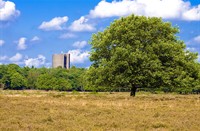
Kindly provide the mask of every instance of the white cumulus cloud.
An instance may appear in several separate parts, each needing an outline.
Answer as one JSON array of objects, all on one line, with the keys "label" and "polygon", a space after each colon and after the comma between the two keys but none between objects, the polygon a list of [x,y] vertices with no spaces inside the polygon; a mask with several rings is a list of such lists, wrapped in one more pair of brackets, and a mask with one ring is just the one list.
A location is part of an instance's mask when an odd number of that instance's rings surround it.
[{"label": "white cumulus cloud", "polygon": [[[137,9],[139,5],[138,4],[137,6],[135,1],[130,1],[126,0],[120,1],[119,2],[115,1],[111,2],[112,3],[102,0],[104,1],[99,2],[97,6],[96,5],[95,9],[90,11],[90,16],[93,17],[98,17],[103,18],[107,17],[120,16],[128,15],[134,12],[139,11],[139,9]],[[142,8],[142,5],[141,6]],[[135,8],[132,8],[133,7]]]},{"label": "white cumulus cloud", "polygon": [[189,21],[196,20],[200,20],[200,5],[196,6],[191,6],[190,2],[187,2],[183,0],[128,0],[116,1],[108,2],[104,0],[100,2],[99,2],[97,6],[92,10],[90,12],[89,16],[93,18],[102,18],[118,16],[126,16],[132,14],[149,16],[152,17],[152,16],[165,18],[168,19],[174,19],[191,20]]},{"label": "white cumulus cloud", "polygon": [[70,59],[71,63],[84,63],[87,59],[88,61],[89,53],[88,51],[82,51],[78,49],[76,50],[69,50],[68,52],[70,55]]},{"label": "white cumulus cloud", "polygon": [[19,53],[17,53],[9,59],[11,62],[19,62],[23,57],[23,55]]},{"label": "white cumulus cloud", "polygon": [[41,40],[40,39],[38,36],[34,36],[30,41],[32,42],[37,41]]},{"label": "white cumulus cloud", "polygon": [[64,24],[68,21],[68,17],[66,16],[62,17],[56,17],[51,20],[47,22],[46,21],[42,22],[42,23],[39,27],[39,29],[46,30],[44,31],[57,30],[63,30],[64,28]]},{"label": "white cumulus cloud", "polygon": [[61,37],[58,38],[65,39],[73,38],[78,37],[74,34],[70,33],[66,33],[59,36]]},{"label": "white cumulus cloud", "polygon": [[26,41],[27,39],[25,37],[21,37],[18,41],[17,49],[20,50],[25,50],[27,48]]},{"label": "white cumulus cloud", "polygon": [[86,31],[95,31],[96,30],[94,26],[93,25],[88,23],[88,19],[83,16],[79,19],[74,21],[69,28],[71,31],[79,32]]},{"label": "white cumulus cloud", "polygon": [[37,67],[45,65],[46,59],[46,57],[42,55],[38,55],[38,57],[36,58],[26,58],[28,59],[24,60],[25,66],[32,67],[32,66]]},{"label": "white cumulus cloud", "polygon": [[77,41],[72,45],[75,47],[80,49],[85,47],[87,44],[87,42],[85,41]]},{"label": "white cumulus cloud", "polygon": [[195,42],[200,43],[200,34],[198,37],[197,35],[194,39]]},{"label": "white cumulus cloud", "polygon": [[0,40],[0,47],[6,42],[4,40]]},{"label": "white cumulus cloud", "polygon": [[14,19],[18,16],[20,15],[20,11],[18,10],[16,10],[15,5],[16,4],[10,1],[6,1],[0,0],[0,21],[10,21]]}]

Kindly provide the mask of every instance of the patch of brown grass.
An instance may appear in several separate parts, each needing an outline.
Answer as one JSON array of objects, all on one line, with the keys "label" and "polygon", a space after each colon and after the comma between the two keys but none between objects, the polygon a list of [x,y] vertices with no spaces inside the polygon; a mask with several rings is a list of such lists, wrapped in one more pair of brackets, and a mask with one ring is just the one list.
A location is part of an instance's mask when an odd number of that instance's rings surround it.
[{"label": "patch of brown grass", "polygon": [[103,93],[94,94],[88,93],[78,93],[56,92],[52,91],[48,92],[44,91],[0,91],[0,130],[6,131],[7,130],[46,130],[50,131],[61,130],[121,130],[125,131],[134,130],[182,130],[189,130],[196,131],[200,130],[200,95],[187,95],[165,94],[153,94],[139,93],[135,98],[129,97],[129,93],[113,93],[115,94]]}]

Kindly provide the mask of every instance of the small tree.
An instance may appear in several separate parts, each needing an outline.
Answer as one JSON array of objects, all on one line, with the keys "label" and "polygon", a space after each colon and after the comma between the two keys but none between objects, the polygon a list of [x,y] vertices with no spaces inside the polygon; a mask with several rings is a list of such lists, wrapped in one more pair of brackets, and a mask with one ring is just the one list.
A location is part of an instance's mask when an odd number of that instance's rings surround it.
[{"label": "small tree", "polygon": [[27,82],[26,81],[26,80],[22,75],[17,72],[13,74],[12,75],[10,79],[11,84],[10,85],[10,89],[16,89],[14,90],[24,89],[22,88],[26,87]]},{"label": "small tree", "polygon": [[[97,33],[92,36],[91,41],[92,49],[90,59],[93,63],[88,72],[88,76],[87,78],[93,86],[106,86],[115,87],[130,88],[131,92],[130,96],[135,96],[137,88],[146,87],[150,88],[161,87],[174,87],[178,85],[183,79],[187,78],[191,82],[197,79],[198,73],[199,72],[195,73],[196,70],[195,65],[196,64],[194,60],[197,58],[197,55],[185,50],[185,45],[182,41],[177,38],[176,33],[178,33],[178,28],[174,27],[173,28],[169,22],[163,22],[161,18],[138,16],[132,15],[125,18],[121,18],[118,20],[116,20],[108,27],[102,32]],[[194,69],[190,73],[190,69]],[[187,85],[187,82],[184,84]]]}]

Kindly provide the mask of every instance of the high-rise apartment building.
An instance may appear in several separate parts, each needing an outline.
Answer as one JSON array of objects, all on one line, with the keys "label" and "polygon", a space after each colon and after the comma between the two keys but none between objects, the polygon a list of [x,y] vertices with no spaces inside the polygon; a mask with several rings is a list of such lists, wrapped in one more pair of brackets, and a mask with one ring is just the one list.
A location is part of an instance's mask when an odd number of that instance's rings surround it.
[{"label": "high-rise apartment building", "polygon": [[52,67],[55,68],[60,67],[68,69],[70,68],[70,54],[53,54],[52,61]]}]

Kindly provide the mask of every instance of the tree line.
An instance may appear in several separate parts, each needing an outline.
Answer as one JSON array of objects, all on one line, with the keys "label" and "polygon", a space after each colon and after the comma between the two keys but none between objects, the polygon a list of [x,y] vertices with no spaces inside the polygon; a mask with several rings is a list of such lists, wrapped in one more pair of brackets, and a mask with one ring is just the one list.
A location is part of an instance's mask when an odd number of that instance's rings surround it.
[{"label": "tree line", "polygon": [[72,68],[68,70],[60,68],[47,68],[43,67],[41,68],[37,68],[31,67],[33,68],[25,67],[21,67],[15,64],[10,64],[8,65],[0,65],[0,83],[2,83],[2,88],[7,89],[21,90],[22,89],[29,89],[50,90],[68,91],[73,90],[81,90],[82,84],[82,76],[86,69],[73,67]]},{"label": "tree line", "polygon": [[[97,77],[97,75],[90,73],[96,73],[89,69],[81,68],[77,68],[74,66],[71,68],[67,70],[62,68],[49,68],[41,67],[43,68],[25,67],[21,67],[15,64],[10,64],[8,65],[0,65],[0,88],[4,89],[4,90],[8,89],[13,90],[24,90],[28,89],[37,90],[46,90],[46,91],[50,90],[65,91],[81,91],[104,92],[129,92],[131,89],[127,86],[128,87],[118,86],[114,87],[110,86],[102,86],[102,84],[96,85],[94,85],[93,80],[89,80],[93,77]],[[166,93],[171,92],[177,92],[182,94],[195,93],[200,93],[200,76],[196,82],[192,81],[189,79],[185,79],[182,84],[182,85],[164,87],[160,86],[154,87],[156,88],[143,87],[138,89],[138,91],[145,91],[155,93],[161,91]]]}]

